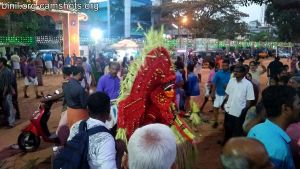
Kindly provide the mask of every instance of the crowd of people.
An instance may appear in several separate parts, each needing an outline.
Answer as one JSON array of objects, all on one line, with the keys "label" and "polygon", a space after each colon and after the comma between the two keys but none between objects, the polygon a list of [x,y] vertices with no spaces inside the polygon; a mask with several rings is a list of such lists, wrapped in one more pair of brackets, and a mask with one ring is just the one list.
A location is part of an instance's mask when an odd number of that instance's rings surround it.
[{"label": "crowd of people", "polygon": [[[3,95],[1,98],[1,110],[4,116],[4,125],[10,128],[14,127],[15,121],[16,120],[20,119],[20,112],[18,104],[18,100],[17,79],[24,78],[24,84],[23,93],[24,98],[28,98],[30,97],[27,93],[28,88],[32,86],[34,90],[35,95],[37,99],[42,98],[38,90],[38,86],[44,86],[43,78],[47,75],[52,74],[61,74],[64,67],[79,66],[84,69],[84,79],[79,83],[84,87],[86,91],[89,91],[91,85],[97,84],[100,76],[104,75],[109,74],[109,66],[110,60],[106,58],[101,54],[97,57],[90,57],[90,63],[86,57],[78,57],[74,54],[70,57],[69,55],[64,58],[61,54],[54,52],[38,53],[37,56],[34,52],[30,52],[27,54],[21,54],[20,57],[16,51],[13,54],[1,57],[1,71],[1,81],[0,83],[2,87],[1,92]],[[119,77],[123,77],[127,70],[130,62],[134,59],[131,57],[129,61],[126,57],[121,64],[120,72],[118,73]]]},{"label": "crowd of people", "polygon": [[[267,67],[257,59],[252,60],[246,65],[243,57],[233,60],[231,55],[222,56],[218,55],[213,59],[208,61],[209,74],[208,79],[203,79],[201,75],[204,62],[202,56],[189,55],[187,59],[179,56],[175,62],[175,71],[176,105],[178,110],[185,112],[183,116],[190,116],[192,111],[197,110],[202,120],[211,122],[213,128],[217,128],[220,123],[219,115],[221,110],[225,110],[223,150],[220,158],[224,169],[276,168],[287,169],[300,168],[299,143],[300,97],[299,86],[300,88],[299,63],[292,57],[290,66],[280,62],[280,58],[276,57]],[[85,57],[68,56],[61,62],[57,59],[58,68],[62,68],[64,79],[62,87],[63,93],[59,96],[64,98],[62,118],[57,131],[62,145],[73,138],[78,132],[81,121],[85,120],[89,129],[98,126],[106,126],[107,121],[111,120],[110,113],[111,101],[117,99],[120,94],[120,85],[127,72],[130,65],[133,60],[125,58],[122,63],[113,61],[108,63],[101,55],[96,58],[90,58],[89,63]],[[162,124],[150,124],[136,130],[130,138],[128,144],[128,159],[123,160],[122,164],[131,169],[150,168],[172,169],[176,168],[175,162],[176,158],[176,139],[169,127]],[[30,85],[34,87],[36,98],[40,98],[37,88],[38,85],[43,85],[42,80],[39,76],[43,71],[45,62],[46,72],[54,73],[52,65],[55,58],[51,60],[50,55],[43,58],[43,62],[39,62],[39,56],[27,58],[24,67],[16,54],[11,56],[11,66],[7,63],[7,59],[0,57],[0,80],[1,106],[8,127],[14,127],[15,119],[20,117],[17,99],[18,97],[16,80],[21,72],[24,77],[24,97],[28,99],[27,89]],[[89,168],[121,168],[122,156],[117,155],[120,149],[114,138],[116,131],[116,124],[110,128],[113,134],[102,132],[90,137],[88,160]],[[213,119],[209,119],[203,115],[204,108],[211,99]],[[199,103],[201,80],[205,80],[205,89],[203,103]],[[268,77],[268,83],[266,89],[262,88],[261,76],[266,73]],[[91,94],[92,81],[96,82],[96,92]],[[60,135],[61,129],[67,127],[69,132],[64,132]],[[20,64],[15,64],[18,60]]]},{"label": "crowd of people", "polygon": [[[250,60],[248,64],[244,64],[244,58],[240,57],[235,60],[231,60],[232,56],[223,56],[217,55],[215,60],[208,61],[209,75],[204,87],[205,88],[203,103],[198,103],[199,113],[201,115],[207,102],[211,97],[213,117],[210,120],[213,128],[217,128],[220,123],[219,114],[220,110],[224,110],[224,139],[220,144],[225,145],[221,160],[225,169],[248,168],[284,168],[291,169],[300,167],[298,162],[300,158],[299,153],[299,133],[299,116],[300,112],[298,108],[299,80],[299,61],[297,62],[294,55],[290,60],[290,65],[285,65],[281,62],[279,57],[275,57],[273,61],[267,66],[259,62],[259,59]],[[182,57],[178,57],[175,63],[176,70],[177,102],[178,108],[189,112],[190,100],[195,96],[199,97],[199,84],[201,80],[201,73],[197,67],[203,62],[201,56],[190,55],[185,63]],[[262,75],[267,73],[268,80],[267,84],[262,84],[260,80]],[[251,147],[257,145],[257,149],[251,151]],[[262,154],[263,161],[257,157]],[[246,135],[249,138],[238,138]],[[267,85],[265,89],[260,87]],[[205,119],[202,114],[202,120],[207,120]],[[187,69],[183,69],[185,64]],[[199,77],[195,81],[195,77]]]}]

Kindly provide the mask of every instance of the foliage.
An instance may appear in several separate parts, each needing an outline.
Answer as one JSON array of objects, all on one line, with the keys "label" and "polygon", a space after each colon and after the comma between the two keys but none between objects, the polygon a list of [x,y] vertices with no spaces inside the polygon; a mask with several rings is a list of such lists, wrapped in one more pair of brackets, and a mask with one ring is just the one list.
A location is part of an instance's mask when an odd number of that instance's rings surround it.
[{"label": "foliage", "polygon": [[[252,33],[249,38],[250,41],[263,42],[274,41],[274,36],[273,38],[272,33],[266,32],[262,32],[258,33]],[[275,40],[276,42],[276,39]]]},{"label": "foliage", "polygon": [[298,0],[242,0],[242,4],[247,6],[253,3],[255,3],[261,5],[265,4],[267,5],[272,4],[275,8],[280,9],[300,9],[300,1]]},{"label": "foliage", "polygon": [[[201,37],[217,37],[233,39],[237,35],[234,33],[240,34],[244,34],[246,30],[246,24],[240,21],[242,16],[246,18],[247,14],[241,12],[237,9],[236,4],[240,4],[238,0],[222,0],[224,1],[216,0],[205,0],[201,1],[195,0],[185,1],[181,3],[174,3],[170,2],[164,3],[161,7],[161,17],[163,18],[161,24],[167,24],[171,25],[173,23],[177,25],[181,25],[187,28],[192,32],[194,36]],[[182,16],[187,16],[188,20],[185,24],[182,21]]]},{"label": "foliage", "polygon": [[268,5],[266,10],[265,15],[266,22],[270,24],[271,25],[276,26],[278,30],[277,32],[278,36],[278,39],[282,41],[299,41],[300,39],[300,31],[299,33],[300,25],[300,11],[299,13],[300,5],[300,1],[298,0],[242,0],[244,5],[249,5],[253,3],[255,3],[261,5],[266,4]]},{"label": "foliage", "polygon": [[275,5],[268,5],[265,14],[266,22],[277,27],[278,30],[277,33],[280,41],[299,41],[300,39],[300,31],[299,33],[300,27],[300,11],[295,9],[285,10],[279,9],[275,7],[273,6]]},{"label": "foliage", "polygon": [[247,6],[253,3],[259,4],[260,5],[272,3],[273,0],[242,0],[242,4]]},{"label": "foliage", "polygon": [[12,32],[10,32],[9,36],[31,36],[50,35],[54,35],[54,36],[58,33],[55,29],[55,24],[51,17],[47,16],[43,17],[36,13],[31,11],[26,11],[26,12],[18,14],[13,12],[8,14],[9,16],[9,20],[5,21],[4,25],[5,25],[7,30],[12,30]]},{"label": "foliage", "polygon": [[[214,25],[216,25],[212,30],[215,37],[213,38],[224,39],[233,39],[237,37],[238,35],[245,36],[245,34],[247,31],[247,26],[245,22],[239,22],[239,18],[237,18],[234,16],[226,16],[228,17],[223,17],[216,19]],[[222,27],[217,26],[219,25],[222,25]]]}]

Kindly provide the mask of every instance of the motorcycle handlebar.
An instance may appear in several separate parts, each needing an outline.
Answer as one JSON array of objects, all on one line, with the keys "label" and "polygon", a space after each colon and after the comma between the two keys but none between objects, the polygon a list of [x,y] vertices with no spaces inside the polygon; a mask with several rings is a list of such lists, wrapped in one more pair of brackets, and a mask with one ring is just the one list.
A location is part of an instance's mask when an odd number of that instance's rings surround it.
[{"label": "motorcycle handlebar", "polygon": [[60,98],[60,96],[56,98],[54,97],[59,94],[56,94],[52,95],[48,94],[47,96],[43,96],[43,97],[44,98],[39,101],[43,103],[49,102],[53,102],[60,101],[63,96],[63,94]]}]

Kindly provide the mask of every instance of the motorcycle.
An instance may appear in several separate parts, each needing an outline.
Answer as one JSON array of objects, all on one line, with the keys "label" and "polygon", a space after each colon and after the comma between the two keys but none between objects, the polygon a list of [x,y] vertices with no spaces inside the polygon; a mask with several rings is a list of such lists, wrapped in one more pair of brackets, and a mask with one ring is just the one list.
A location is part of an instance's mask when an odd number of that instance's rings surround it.
[{"label": "motorcycle", "polygon": [[54,94],[55,95],[50,95],[44,96],[42,93],[43,97],[43,101],[39,105],[37,110],[32,113],[32,116],[30,120],[30,124],[23,128],[19,136],[18,137],[18,145],[21,150],[25,152],[32,152],[36,150],[40,145],[41,138],[46,142],[58,144],[59,143],[59,139],[58,138],[55,134],[51,134],[49,131],[47,123],[49,119],[51,114],[50,110],[53,104],[54,103],[61,100],[60,96],[56,98],[54,97],[60,94],[58,90],[56,90]]}]

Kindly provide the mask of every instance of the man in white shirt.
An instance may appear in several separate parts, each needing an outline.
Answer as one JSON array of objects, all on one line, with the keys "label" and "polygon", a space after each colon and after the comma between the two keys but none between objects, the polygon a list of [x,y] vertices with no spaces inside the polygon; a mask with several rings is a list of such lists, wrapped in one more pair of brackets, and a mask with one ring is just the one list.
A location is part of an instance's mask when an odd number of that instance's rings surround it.
[{"label": "man in white shirt", "polygon": [[14,72],[15,73],[17,77],[21,77],[20,70],[20,58],[17,54],[17,52],[15,52],[14,55],[11,56],[11,59]]},{"label": "man in white shirt", "polygon": [[197,62],[195,65],[194,69],[194,73],[198,76],[199,81],[201,82],[201,73],[203,62],[203,58],[200,56],[196,56],[198,57]]},{"label": "man in white shirt", "polygon": [[251,101],[255,99],[254,91],[252,83],[245,78],[246,71],[245,67],[241,65],[237,65],[234,70],[234,73],[235,77],[231,79],[230,80],[226,88],[226,97],[223,103],[223,105],[226,101],[225,108],[225,112],[226,110],[224,122],[225,131],[224,142],[225,142],[232,137],[241,135],[242,127],[240,123],[244,120],[239,119],[243,110],[249,108],[250,106]]},{"label": "man in white shirt", "polygon": [[[116,156],[115,141],[113,137],[110,133],[104,132],[99,132],[89,137],[89,145],[87,158],[90,169],[116,169]],[[105,93],[97,92],[93,94],[88,98],[88,109],[91,117],[87,121],[87,130],[97,126],[105,126],[105,121],[110,119],[110,99]],[[79,129],[79,125],[81,121],[74,124],[71,128],[70,133],[68,140],[70,140],[78,133]]]}]

